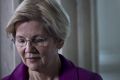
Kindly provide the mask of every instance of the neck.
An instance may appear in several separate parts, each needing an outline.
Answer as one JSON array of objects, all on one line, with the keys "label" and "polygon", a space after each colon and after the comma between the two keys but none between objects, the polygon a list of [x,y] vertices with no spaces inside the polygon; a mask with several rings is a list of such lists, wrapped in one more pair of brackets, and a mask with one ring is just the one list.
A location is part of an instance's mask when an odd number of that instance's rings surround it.
[{"label": "neck", "polygon": [[59,55],[57,58],[53,60],[54,61],[50,63],[52,64],[49,64],[47,68],[44,70],[42,71],[44,72],[35,71],[29,70],[30,80],[58,80],[55,78],[58,78],[60,71],[61,67],[61,63],[59,57]]}]

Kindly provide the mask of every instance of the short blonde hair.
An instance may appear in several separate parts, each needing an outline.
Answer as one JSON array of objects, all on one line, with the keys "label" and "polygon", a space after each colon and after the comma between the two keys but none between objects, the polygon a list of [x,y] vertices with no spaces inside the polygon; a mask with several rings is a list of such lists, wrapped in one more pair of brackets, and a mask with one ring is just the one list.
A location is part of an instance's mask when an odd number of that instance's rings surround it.
[{"label": "short blonde hair", "polygon": [[55,0],[24,0],[18,7],[14,13],[7,26],[6,31],[9,34],[7,35],[11,34],[15,39],[16,32],[16,28],[15,27],[16,23],[20,22],[24,22],[34,20],[38,21],[43,24],[45,28],[48,32],[48,33],[54,37],[59,38],[57,39],[65,40],[68,34],[70,27],[70,21],[68,16],[62,6],[63,5],[57,4],[59,3]]}]

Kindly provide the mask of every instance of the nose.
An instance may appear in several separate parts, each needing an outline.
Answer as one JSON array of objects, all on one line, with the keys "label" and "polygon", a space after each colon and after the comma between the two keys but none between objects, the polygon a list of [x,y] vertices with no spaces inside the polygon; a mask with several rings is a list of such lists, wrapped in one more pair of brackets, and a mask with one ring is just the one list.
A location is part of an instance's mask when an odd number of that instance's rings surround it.
[{"label": "nose", "polygon": [[32,52],[33,51],[33,47],[31,43],[32,42],[27,42],[25,48],[25,52],[28,53]]}]

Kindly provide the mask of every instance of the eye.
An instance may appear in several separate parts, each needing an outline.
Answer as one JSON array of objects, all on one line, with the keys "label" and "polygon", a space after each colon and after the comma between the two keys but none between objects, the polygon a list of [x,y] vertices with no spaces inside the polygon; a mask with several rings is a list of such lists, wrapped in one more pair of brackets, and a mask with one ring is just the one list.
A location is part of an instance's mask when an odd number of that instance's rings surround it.
[{"label": "eye", "polygon": [[32,42],[37,43],[41,43],[46,41],[48,39],[46,38],[37,38],[32,40],[34,41]]},{"label": "eye", "polygon": [[15,40],[19,43],[25,43],[27,41],[24,39],[20,38]]}]

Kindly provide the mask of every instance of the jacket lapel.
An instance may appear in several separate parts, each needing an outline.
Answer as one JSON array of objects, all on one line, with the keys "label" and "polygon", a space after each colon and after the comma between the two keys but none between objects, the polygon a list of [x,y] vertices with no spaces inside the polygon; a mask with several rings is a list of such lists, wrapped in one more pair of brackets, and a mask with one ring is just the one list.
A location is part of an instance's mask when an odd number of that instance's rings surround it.
[{"label": "jacket lapel", "polygon": [[28,72],[28,68],[22,63],[18,65],[10,77],[11,79],[9,80],[28,80],[29,78]]},{"label": "jacket lapel", "polygon": [[59,79],[62,80],[77,80],[77,70],[76,72],[77,69],[73,63],[66,59],[61,55],[60,56],[60,57],[62,65],[61,64],[62,68],[61,66],[61,71]]}]

